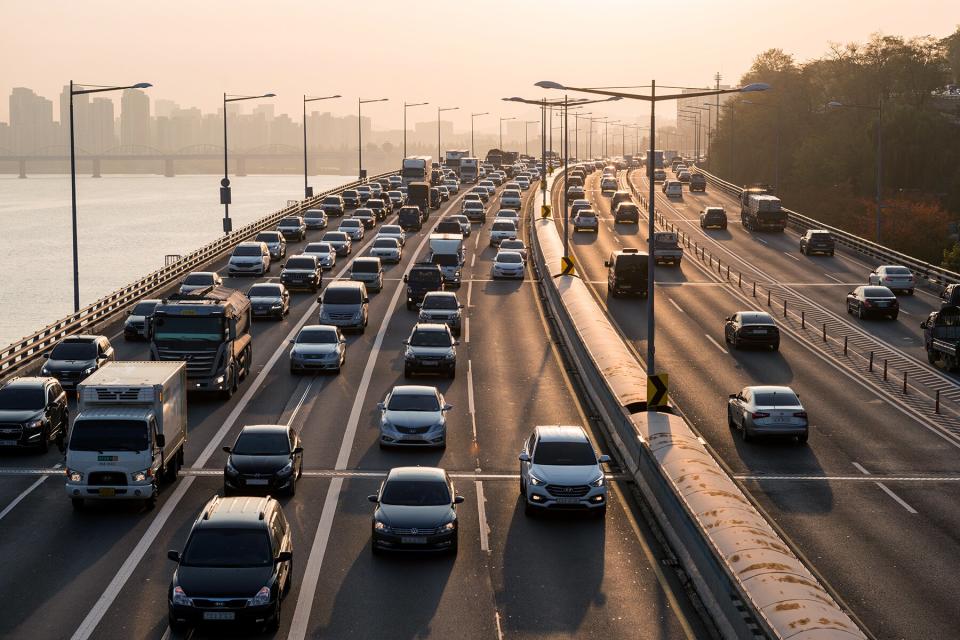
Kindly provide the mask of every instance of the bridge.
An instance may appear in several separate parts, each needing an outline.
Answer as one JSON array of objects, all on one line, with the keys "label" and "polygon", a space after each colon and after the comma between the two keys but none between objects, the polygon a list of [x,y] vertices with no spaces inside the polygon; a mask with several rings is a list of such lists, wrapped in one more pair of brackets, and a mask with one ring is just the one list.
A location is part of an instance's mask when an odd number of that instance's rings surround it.
[{"label": "bridge", "polygon": [[[439,216],[407,240],[402,264],[387,267],[384,290],[372,296],[368,331],[348,338],[347,363],[339,376],[293,376],[287,372],[288,342],[302,325],[317,321],[314,296],[294,293],[288,318],[255,324],[252,373],[230,401],[189,396],[189,435],[182,477],[163,488],[154,511],[108,503],[74,513],[64,495],[62,457],[56,453],[0,456],[0,550],[6,577],[0,589],[9,604],[0,620],[0,637],[170,638],[165,604],[172,567],[165,550],[180,549],[203,503],[222,489],[223,452],[244,424],[287,423],[300,432],[305,448],[305,472],[296,496],[280,498],[294,535],[294,580],[276,637],[412,637],[822,638],[953,637],[958,627],[953,579],[960,569],[956,496],[960,431],[956,376],[926,363],[919,323],[937,305],[938,286],[957,277],[900,256],[925,281],[913,298],[901,298],[903,316],[896,323],[862,322],[845,314],[844,296],[894,253],[843,233],[835,257],[806,257],[797,251],[798,230],[821,224],[796,212],[786,233],[748,233],[735,220],[737,187],[711,175],[706,193],[655,199],[657,228],[678,231],[686,254],[681,266],[657,268],[657,362],[669,375],[673,407],[649,414],[640,357],[646,348],[646,303],[607,295],[604,261],[614,249],[647,247],[645,226],[616,224],[594,172],[584,188],[600,218],[598,234],[572,234],[576,275],[558,276],[565,176],[563,171],[523,193],[521,234],[532,253],[523,280],[492,280],[489,224],[472,228],[458,298],[466,306],[455,380],[430,380],[452,405],[447,448],[442,453],[379,450],[377,403],[403,376],[402,345],[417,317],[403,308],[403,273],[427,250],[427,235]],[[391,467],[410,464],[444,466],[461,495],[459,554],[454,558],[380,558],[370,554],[370,505],[366,500]],[[610,500],[606,519],[524,516],[518,497],[518,454],[535,424],[580,424],[614,461],[609,470]],[[0,352],[0,377],[36,373],[44,355],[64,335],[95,332],[111,337],[120,360],[147,359],[145,344],[120,340],[124,312],[139,299],[170,293],[189,270],[217,270],[229,286],[245,291],[253,281],[226,276],[226,259],[233,245],[317,202],[324,193],[236,231]],[[727,423],[727,396],[750,384],[790,384],[806,404],[812,427],[808,445],[742,441]],[[779,353],[739,351],[724,343],[723,318],[746,308],[773,312],[783,333]],[[724,231],[701,231],[697,214],[706,205],[724,204],[732,221]],[[644,204],[648,186],[642,170],[619,171],[618,184]],[[463,190],[439,212],[459,212]],[[324,280],[350,276],[343,261]],[[552,204],[553,217],[539,220],[543,204]],[[371,242],[369,234],[353,255],[362,255]]]}]

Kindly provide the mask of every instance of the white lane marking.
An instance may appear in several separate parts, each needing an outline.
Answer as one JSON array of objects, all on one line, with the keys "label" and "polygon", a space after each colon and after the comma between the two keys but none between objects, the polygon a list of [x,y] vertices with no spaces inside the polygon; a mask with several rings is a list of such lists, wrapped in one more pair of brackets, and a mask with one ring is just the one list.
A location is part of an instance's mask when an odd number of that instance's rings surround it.
[{"label": "white lane marking", "polygon": [[842,280],[839,279],[828,273],[824,273],[825,276],[839,283],[843,284]]},{"label": "white lane marking", "polygon": [[[900,308],[899,311],[900,314],[904,314],[908,316],[910,316],[914,315],[913,313],[909,312],[902,308]],[[912,338],[904,338],[907,339],[914,339]]]},{"label": "white lane marking", "polygon": [[799,262],[801,260],[800,259],[790,253],[786,251],[781,252],[788,257],[794,260]]},{"label": "white lane marking", "polygon": [[[0,521],[13,510],[24,499],[51,476],[43,475],[22,492],[7,505],[0,513]],[[54,468],[60,468],[61,464],[57,463]]]},{"label": "white lane marking", "polygon": [[480,236],[479,229],[475,239],[474,246],[475,244],[475,249],[477,249],[479,245]]},{"label": "white lane marking", "polygon": [[292,425],[295,418],[303,406],[316,378],[312,378],[306,387],[297,404],[291,413],[287,422],[287,426]]},{"label": "white lane marking", "polygon": [[716,341],[713,337],[708,334],[704,334],[707,339],[718,349],[723,353],[728,354],[728,351]]},{"label": "white lane marking", "polygon": [[[329,487],[308,559],[304,576],[298,596],[288,637],[291,640],[302,640],[306,637],[310,616],[325,553],[329,540],[335,514],[343,482],[342,478],[334,478]],[[335,470],[345,470],[347,466],[372,377],[388,326],[397,306],[401,293],[406,293],[402,287],[398,287],[391,299],[369,354],[348,420],[335,466]],[[429,234],[425,234],[414,255],[421,253],[429,238]]]},{"label": "white lane marking", "polygon": [[489,540],[488,536],[489,532],[485,507],[486,500],[484,495],[482,481],[478,480],[475,483],[477,495],[479,524],[480,544],[481,551],[490,553]]},{"label": "white lane marking", "polygon": [[614,235],[613,237],[616,243],[622,244],[622,242],[618,236]]},{"label": "white lane marking", "polygon": [[670,303],[672,305],[681,313],[685,313],[685,311],[671,298],[667,297],[667,299]]},{"label": "white lane marking", "polygon": [[475,265],[475,261],[476,255],[474,252],[471,257],[471,261],[470,265],[472,269]]},{"label": "white lane marking", "polygon": [[768,242],[763,239],[759,237],[754,236],[753,239],[764,244],[768,244]]},{"label": "white lane marking", "polygon": [[[876,481],[874,484],[882,490],[895,501],[911,514],[917,514],[918,512],[890,489],[883,482]],[[869,471],[860,464],[856,462],[852,462],[853,466],[854,466],[865,475],[871,475]]]},{"label": "white lane marking", "polygon": [[472,288],[473,280],[471,279],[468,283],[466,302],[466,307],[469,308],[471,304]]},{"label": "white lane marking", "polygon": [[463,331],[464,337],[464,343],[470,343],[469,330],[469,317],[463,319],[463,323],[464,327]]},{"label": "white lane marking", "polygon": [[467,387],[468,397],[468,412],[471,418],[473,442],[477,442],[477,434],[474,399],[474,389],[472,371],[472,361],[468,359],[468,367],[467,371],[468,383]]},{"label": "white lane marking", "polygon": [[495,620],[496,624],[497,636],[498,640],[503,640],[503,634],[501,626],[501,619],[499,611],[495,611]]}]

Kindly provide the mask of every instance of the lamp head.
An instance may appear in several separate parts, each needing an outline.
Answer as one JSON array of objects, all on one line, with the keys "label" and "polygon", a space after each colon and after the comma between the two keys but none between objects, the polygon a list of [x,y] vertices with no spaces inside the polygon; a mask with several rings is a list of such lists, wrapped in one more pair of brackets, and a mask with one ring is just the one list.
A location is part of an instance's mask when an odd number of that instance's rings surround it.
[{"label": "lamp head", "polygon": [[545,80],[543,81],[536,82],[534,86],[547,89],[558,89],[562,90],[567,88],[565,86],[559,83],[552,81]]},{"label": "lamp head", "polygon": [[770,84],[764,83],[752,83],[745,86],[740,89],[740,92],[752,92],[765,91],[771,88]]},{"label": "lamp head", "polygon": [[134,85],[130,88],[138,89],[142,89],[149,88],[153,86],[151,83],[142,82]]},{"label": "lamp head", "polygon": [[841,102],[837,101],[829,101],[826,106],[830,108],[837,108],[845,106]]}]

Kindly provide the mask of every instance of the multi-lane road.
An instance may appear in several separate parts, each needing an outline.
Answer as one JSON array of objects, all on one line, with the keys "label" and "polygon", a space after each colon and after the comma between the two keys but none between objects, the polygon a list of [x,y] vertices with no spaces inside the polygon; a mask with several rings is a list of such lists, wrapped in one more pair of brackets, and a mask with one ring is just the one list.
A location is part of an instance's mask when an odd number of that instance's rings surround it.
[{"label": "multi-lane road", "polygon": [[[424,231],[408,238],[403,264],[387,267],[385,290],[372,296],[366,334],[348,337],[347,363],[339,376],[292,376],[287,369],[287,341],[303,323],[316,323],[317,306],[313,295],[294,293],[289,318],[254,324],[254,373],[230,402],[190,396],[186,467],[177,483],[164,488],[152,512],[130,504],[98,504],[75,512],[63,491],[63,476],[40,474],[63,462],[55,450],[46,455],[6,455],[0,458],[0,557],[2,561],[0,638],[167,638],[167,588],[174,566],[166,557],[167,549],[180,549],[204,502],[222,489],[223,445],[232,443],[243,424],[290,423],[302,434],[306,469],[296,496],[280,498],[294,535],[294,581],[276,638],[677,638],[710,637],[699,615],[637,507],[628,484],[614,481],[607,519],[568,517],[527,518],[518,499],[517,453],[536,424],[581,424],[590,428],[549,334],[531,271],[523,282],[490,280],[492,256],[485,227],[475,225],[467,246],[460,301],[467,306],[455,380],[423,378],[422,383],[436,385],[452,405],[446,451],[381,451],[376,404],[394,384],[403,384],[402,344],[416,320],[404,307],[402,273],[424,252],[428,230],[439,217],[435,212]],[[369,547],[371,506],[366,500],[390,467],[414,464],[443,466],[452,474],[458,493],[463,494],[459,555],[452,557],[373,557]],[[120,343],[117,325],[109,329],[121,360],[146,359],[144,343]],[[889,411],[873,406],[878,421],[876,441],[883,442],[904,425],[888,425]],[[916,469],[930,469],[929,461],[944,454],[931,447],[911,453]],[[869,504],[900,522],[899,507],[871,494]],[[700,391],[703,406],[689,405],[693,415],[713,411],[712,386]],[[215,264],[229,286],[245,291],[253,281],[226,277],[224,259]],[[896,490],[925,514],[933,513],[933,506],[897,486]],[[823,482],[811,505],[818,516],[826,510]],[[947,598],[931,589],[915,594],[927,604]],[[342,260],[324,280],[342,275],[349,261]],[[591,431],[600,451],[610,451],[599,432]],[[459,211],[460,194],[440,211]],[[880,473],[873,460],[861,455],[861,462]],[[851,489],[870,494],[876,488],[859,485]],[[363,255],[371,234],[353,252]],[[524,196],[527,216],[534,186]],[[736,457],[735,449],[720,447],[725,457]],[[865,520],[852,514],[840,523]],[[695,333],[684,336],[695,346]]]},{"label": "multi-lane road", "polygon": [[[960,566],[960,509],[955,498],[960,490],[960,441],[952,408],[937,416],[912,387],[908,404],[893,383],[884,384],[853,351],[846,357],[836,342],[823,343],[820,324],[801,328],[797,318],[783,320],[778,305],[773,311],[784,331],[779,352],[734,350],[724,342],[723,319],[741,309],[767,310],[765,297],[752,298],[751,286],[738,287],[736,274],[808,310],[809,314],[829,323],[829,332],[849,336],[851,345],[892,355],[933,384],[956,390],[956,377],[927,365],[919,323],[936,307],[936,297],[924,291],[902,299],[898,322],[861,321],[845,314],[845,294],[865,281],[874,266],[840,251],[833,257],[800,255],[796,232],[751,234],[740,227],[738,201],[709,188],[705,194],[684,193],[682,201],[666,199],[656,184],[656,206],[664,217],[714,257],[712,268],[689,248],[680,267],[658,266],[655,309],[657,369],[669,373],[672,398],[724,464],[812,566],[870,631],[880,638],[957,638],[958,612],[954,590]],[[592,284],[599,302],[640,355],[646,353],[646,303],[639,299],[607,298],[605,260],[612,251],[630,246],[647,251],[646,218],[637,225],[615,224],[596,171],[586,179],[586,192],[600,216],[599,234],[574,233],[571,242],[581,276]],[[752,384],[787,384],[798,392],[810,416],[811,434],[808,446],[774,442],[744,442],[726,424],[726,396]],[[726,230],[700,230],[698,213],[705,205],[725,205],[731,223]],[[643,194],[649,189],[643,170],[619,173],[622,190],[632,185]],[[734,273],[730,280],[715,267],[717,255]],[[554,210],[562,211],[562,188],[554,189]]]}]

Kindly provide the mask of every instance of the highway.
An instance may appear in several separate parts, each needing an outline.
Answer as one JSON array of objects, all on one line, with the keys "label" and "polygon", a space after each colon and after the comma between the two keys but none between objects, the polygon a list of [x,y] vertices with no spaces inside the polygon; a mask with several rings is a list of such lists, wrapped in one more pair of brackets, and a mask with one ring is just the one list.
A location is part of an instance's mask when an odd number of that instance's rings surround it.
[{"label": "highway", "polygon": [[[339,376],[292,376],[287,369],[287,341],[302,324],[316,322],[317,304],[309,293],[294,293],[290,316],[280,322],[264,321],[254,324],[254,370],[229,402],[190,395],[186,467],[176,483],[164,487],[154,511],[129,504],[96,504],[75,513],[63,491],[63,476],[39,473],[62,463],[61,455],[8,454],[0,458],[0,555],[4,560],[0,638],[169,638],[166,592],[175,565],[166,558],[167,549],[182,549],[191,525],[208,498],[222,490],[223,446],[232,443],[243,424],[288,423],[299,429],[305,448],[305,472],[296,496],[279,498],[294,532],[294,586],[285,602],[279,638],[704,638],[710,634],[634,500],[629,484],[614,481],[607,519],[568,517],[527,518],[518,497],[517,455],[534,424],[581,424],[590,429],[600,451],[614,453],[586,418],[551,339],[530,270],[524,282],[490,280],[493,253],[485,229],[475,224],[467,248],[460,299],[467,306],[455,380],[422,378],[418,383],[437,385],[452,406],[446,451],[381,451],[376,404],[394,384],[403,384],[402,344],[416,320],[403,306],[402,273],[425,249],[428,228],[407,240],[403,264],[388,267],[384,291],[372,295],[367,333],[348,336],[347,363]],[[369,547],[371,506],[366,499],[390,467],[415,464],[446,467],[466,501],[460,508],[460,548],[457,557],[373,557]],[[922,568],[928,578],[956,570],[944,548],[956,548],[956,539],[936,541],[931,534],[947,525],[919,519],[949,512],[930,496],[896,485],[897,492],[921,511],[908,533],[903,510],[872,486],[818,483],[806,507],[778,509],[777,514],[829,516],[850,532],[865,519],[853,504],[836,520],[833,491],[861,491],[879,516],[897,524],[897,533],[939,548],[937,572],[916,565],[908,580],[893,577],[905,567],[877,567],[891,590],[909,582],[897,606],[923,601],[928,626],[943,623],[932,604],[949,600],[942,580],[916,581]],[[950,469],[948,453],[912,425],[888,423],[891,412],[880,405],[848,412],[876,417],[881,441],[910,426],[910,470],[930,472],[934,459]],[[714,412],[716,384],[684,379],[678,369],[675,394],[694,417]],[[661,333],[665,364],[680,364],[687,349],[700,349],[693,325]],[[794,471],[815,468],[810,459],[826,437],[821,426],[809,450],[783,450]],[[147,345],[120,341],[117,323],[108,331],[122,360],[147,359]],[[737,457],[738,446],[721,446],[721,433],[702,420],[698,424],[728,462]],[[588,263],[595,247],[611,238],[605,233],[598,239],[577,238],[577,251]],[[225,258],[214,265],[229,286],[245,291],[254,280],[226,277]],[[717,352],[709,360],[740,380],[743,376]],[[757,467],[734,465],[739,474],[783,468],[756,462]],[[862,452],[857,459],[877,474],[886,470]],[[792,347],[785,344],[783,371],[796,366]],[[780,483],[788,504],[798,504],[791,484]],[[349,261],[342,259],[323,280],[342,275]],[[886,541],[872,545],[880,559],[891,557]],[[833,455],[829,467],[839,474],[844,453]],[[460,194],[441,210],[459,211]],[[533,186],[524,195],[526,216],[534,193]],[[792,522],[785,522],[793,535],[808,544]],[[853,449],[855,439],[837,436]],[[288,256],[303,245],[288,244]],[[626,302],[620,311],[636,314]],[[876,457],[888,446],[877,444]],[[308,242],[322,232],[308,232]]]},{"label": "highway", "polygon": [[[845,313],[845,294],[865,281],[873,265],[839,251],[835,257],[801,255],[796,232],[750,234],[739,225],[739,202],[708,187],[706,194],[683,193],[683,200],[667,201],[656,184],[656,205],[665,217],[713,255],[712,267],[687,248],[681,267],[658,266],[656,293],[656,353],[658,370],[669,373],[672,399],[717,456],[802,556],[873,634],[881,638],[956,638],[955,577],[960,569],[960,513],[955,500],[960,479],[960,442],[955,414],[935,415],[913,389],[905,401],[894,382],[885,383],[853,354],[845,357],[833,341],[823,346],[820,323],[800,327],[799,319],[783,320],[781,307],[766,308],[765,296],[752,299],[750,287],[738,288],[737,274],[801,305],[829,323],[829,332],[851,335],[851,345],[868,345],[912,365],[930,383],[955,390],[957,377],[927,365],[919,323],[936,306],[936,297],[919,289],[914,297],[900,297],[902,312],[898,322],[860,321]],[[638,298],[607,298],[605,258],[624,246],[647,251],[645,208],[639,225],[613,224],[608,197],[600,196],[598,171],[588,176],[584,188],[600,217],[599,233],[573,233],[571,243],[580,275],[592,285],[597,299],[640,356],[646,353],[647,302]],[[726,396],[752,384],[788,384],[798,393],[810,416],[811,432],[808,446],[766,441],[746,443],[726,425]],[[782,327],[780,352],[735,351],[724,342],[723,319],[738,310],[770,310]],[[697,214],[705,205],[725,205],[730,223],[726,230],[701,231]],[[649,189],[642,170],[617,175],[623,190],[631,183],[644,194]],[[562,190],[554,189],[554,211],[563,212]],[[724,269],[719,275],[715,256],[720,256]],[[725,268],[729,263],[733,275],[728,282]]]}]

